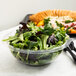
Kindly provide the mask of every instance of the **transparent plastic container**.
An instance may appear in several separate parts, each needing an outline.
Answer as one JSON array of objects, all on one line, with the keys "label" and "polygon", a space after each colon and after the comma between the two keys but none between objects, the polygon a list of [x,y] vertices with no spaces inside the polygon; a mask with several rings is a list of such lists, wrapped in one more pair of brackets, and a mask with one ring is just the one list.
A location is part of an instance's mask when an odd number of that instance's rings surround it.
[{"label": "transparent plastic container", "polygon": [[48,64],[52,62],[54,60],[56,60],[54,59],[58,57],[57,56],[61,53],[63,49],[67,47],[71,42],[71,39],[68,39],[64,44],[55,48],[48,50],[37,50],[39,51],[29,50],[16,48],[10,45],[9,46],[12,53],[16,58],[26,64],[35,66]]}]

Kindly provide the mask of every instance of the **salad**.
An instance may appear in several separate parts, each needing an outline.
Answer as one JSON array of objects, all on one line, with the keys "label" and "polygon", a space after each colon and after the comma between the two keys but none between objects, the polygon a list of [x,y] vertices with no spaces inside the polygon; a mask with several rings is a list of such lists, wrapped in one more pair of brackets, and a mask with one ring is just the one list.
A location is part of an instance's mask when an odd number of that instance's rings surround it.
[{"label": "salad", "polygon": [[[32,65],[41,65],[46,64],[55,57],[61,53],[61,50],[51,53],[35,54],[29,54],[31,53],[27,50],[33,51],[32,50],[36,52],[40,50],[40,51],[44,51],[52,49],[59,46],[63,45],[69,37],[70,36],[66,35],[66,31],[61,27],[58,26],[60,25],[56,20],[55,22],[58,27],[54,28],[53,28],[51,20],[53,19],[49,18],[51,17],[47,18],[43,20],[38,23],[32,21],[28,21],[26,25],[23,25],[21,28],[20,26],[18,30],[17,28],[15,35],[14,36],[10,36],[9,38],[4,40],[4,41],[8,41],[9,43],[12,54],[18,59],[19,59],[27,64]],[[23,48],[24,52],[26,51],[27,53],[20,52],[20,50],[22,50]],[[18,52],[17,50],[18,48]]]},{"label": "salad", "polygon": [[67,34],[71,35],[72,34],[76,34],[76,11],[66,10],[52,9],[54,10],[48,10],[42,11],[32,15],[29,17],[31,21],[37,22],[37,23],[41,22],[44,18],[50,17],[51,18],[50,22],[51,21],[53,27],[56,28],[57,27],[56,23],[57,21],[58,26],[59,24],[61,28],[63,25],[64,30],[68,33]]},{"label": "salad", "polygon": [[[9,41],[9,44],[17,48],[24,49],[28,49],[36,51],[39,50],[46,50],[62,45],[64,43],[65,43],[67,36],[65,30],[62,28],[61,27],[53,28],[51,23],[50,22],[50,18],[46,18],[48,19],[44,19],[44,21],[42,21],[43,23],[41,26],[39,22],[36,26],[36,23],[31,21],[26,24],[28,25],[24,25],[21,27],[19,27],[18,31],[17,29],[15,35],[10,37],[9,38],[4,40],[5,41]],[[59,25],[56,21],[57,25],[58,27]]]},{"label": "salad", "polygon": [[66,32],[66,33],[70,34],[69,33],[73,34],[76,33],[76,24],[75,20],[68,16],[59,16],[61,17],[55,16],[50,16],[51,20],[50,20],[52,24],[52,25],[55,29],[57,26],[58,24],[58,26],[63,28]]}]

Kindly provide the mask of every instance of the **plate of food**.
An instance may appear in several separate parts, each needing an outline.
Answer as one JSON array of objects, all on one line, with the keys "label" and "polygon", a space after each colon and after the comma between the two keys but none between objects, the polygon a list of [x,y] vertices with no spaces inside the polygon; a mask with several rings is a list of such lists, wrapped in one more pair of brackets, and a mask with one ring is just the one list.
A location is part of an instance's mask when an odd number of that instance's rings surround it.
[{"label": "plate of food", "polygon": [[[23,25],[19,27],[19,28],[14,31],[16,31],[12,37],[12,35],[7,39],[2,40],[4,41],[8,41],[8,43],[11,53],[19,60],[25,63],[26,64],[35,66],[48,64],[50,63],[57,58],[57,57],[62,51],[64,49],[72,42],[70,38],[70,37],[65,33],[69,31],[69,29],[64,27],[63,24],[66,24],[75,23],[74,19],[70,18],[72,17],[66,16],[67,13],[63,15],[65,16],[59,16],[58,14],[58,17],[55,9],[54,11],[54,15],[53,13],[53,9],[52,11],[50,10],[46,10],[48,11],[44,11],[33,15],[31,14],[30,16],[30,14],[26,16],[26,20],[25,18],[22,22],[19,23]],[[70,29],[72,29],[71,27]]]},{"label": "plate of food", "polygon": [[[30,20],[31,20],[37,23],[37,26],[43,25],[43,19],[48,18],[49,16],[50,20],[51,25],[52,23],[53,28],[60,27],[66,31],[67,33],[67,34],[71,35],[71,36],[76,34],[76,12],[75,11],[63,10],[45,10],[47,11],[43,11],[30,16],[29,15]],[[41,23],[42,23],[42,24],[41,25]]]}]

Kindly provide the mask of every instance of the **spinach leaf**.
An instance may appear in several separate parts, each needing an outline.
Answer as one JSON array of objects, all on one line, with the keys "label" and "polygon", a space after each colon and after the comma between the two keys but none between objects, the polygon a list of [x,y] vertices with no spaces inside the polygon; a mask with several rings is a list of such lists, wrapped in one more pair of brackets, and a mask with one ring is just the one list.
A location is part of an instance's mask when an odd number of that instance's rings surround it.
[{"label": "spinach leaf", "polygon": [[38,50],[37,45],[38,47],[38,42],[32,41],[30,41],[29,44],[28,49],[37,50]]},{"label": "spinach leaf", "polygon": [[35,22],[32,22],[28,23],[28,25],[29,29],[33,32],[31,33],[35,33],[42,30],[42,28],[38,27],[33,23]]},{"label": "spinach leaf", "polygon": [[38,45],[40,50],[42,50],[42,42],[41,38],[37,37]]},{"label": "spinach leaf", "polygon": [[25,41],[24,40],[23,34],[20,34],[19,38],[21,41]]},{"label": "spinach leaf", "polygon": [[43,49],[47,49],[48,48],[47,41],[47,40],[49,36],[47,35],[41,35],[42,43],[42,47]]},{"label": "spinach leaf", "polygon": [[69,23],[74,22],[74,20],[66,20],[65,23]]},{"label": "spinach leaf", "polygon": [[49,24],[49,18],[43,21],[45,22],[44,26],[44,30],[43,28],[42,32],[47,35],[53,35],[51,34],[55,31],[54,30],[52,26],[50,22]]},{"label": "spinach leaf", "polygon": [[63,26],[60,22],[59,24],[56,20],[57,27],[58,25],[61,29]]},{"label": "spinach leaf", "polygon": [[48,24],[50,20],[50,18],[46,18],[48,19],[44,19],[44,24]]},{"label": "spinach leaf", "polygon": [[24,38],[30,38],[28,37],[32,36],[32,32],[26,32],[23,34]]}]

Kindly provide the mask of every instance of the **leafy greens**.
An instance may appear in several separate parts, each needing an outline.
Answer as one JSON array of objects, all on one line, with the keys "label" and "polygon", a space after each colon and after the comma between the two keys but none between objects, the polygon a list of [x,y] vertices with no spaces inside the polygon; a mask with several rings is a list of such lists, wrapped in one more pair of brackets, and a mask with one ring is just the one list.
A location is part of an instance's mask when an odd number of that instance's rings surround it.
[{"label": "leafy greens", "polygon": [[[56,46],[55,47],[59,45],[63,44],[66,38],[66,34],[65,36],[66,32],[60,28],[59,29],[55,29],[53,28],[51,23],[50,22],[50,18],[46,18],[48,19],[44,19],[44,26],[42,27],[37,27],[35,23],[31,21],[27,24],[22,26],[21,28],[20,26],[18,30],[16,30],[16,34],[14,36],[10,37],[9,38],[4,40],[5,41],[9,41],[9,44],[17,48],[23,49],[38,50],[42,50],[47,49],[45,50],[50,49],[48,48],[54,46],[52,47]],[[56,23],[57,25],[61,27],[63,26],[57,22]]]}]

